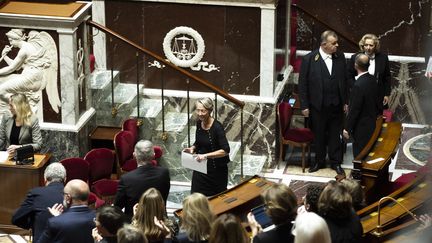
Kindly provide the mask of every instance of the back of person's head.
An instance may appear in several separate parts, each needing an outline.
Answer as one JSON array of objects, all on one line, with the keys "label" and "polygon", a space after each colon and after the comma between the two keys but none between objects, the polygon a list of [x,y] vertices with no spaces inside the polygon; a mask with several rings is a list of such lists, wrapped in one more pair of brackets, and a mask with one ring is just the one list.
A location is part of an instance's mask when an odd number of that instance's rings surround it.
[{"label": "back of person's head", "polygon": [[65,185],[64,189],[64,193],[67,194],[68,199],[70,199],[68,203],[72,205],[87,205],[88,203],[88,198],[90,191],[87,183],[79,179],[75,179],[70,181]]},{"label": "back of person's head", "polygon": [[331,239],[329,229],[325,220],[318,215],[312,212],[305,212],[305,213],[298,215],[295,221],[294,227],[292,232],[295,237],[294,243],[331,243]]},{"label": "back of person's head", "polygon": [[28,126],[32,125],[31,124],[31,119],[30,119],[33,113],[27,98],[26,95],[19,93],[10,96],[10,102],[14,109],[16,114],[16,120]]},{"label": "back of person's head", "polygon": [[351,196],[352,200],[353,209],[358,210],[366,206],[365,202],[365,198],[363,189],[359,181],[357,181],[353,179],[345,179],[341,181],[342,185],[346,187]]},{"label": "back of person's head", "polygon": [[250,241],[245,230],[241,224],[240,220],[235,216],[231,214],[222,214],[213,223],[209,239],[209,243],[246,243]]},{"label": "back of person's head", "polygon": [[[102,227],[103,228],[102,233],[105,229],[109,235],[116,235],[117,231],[127,222],[127,219],[125,215],[121,209],[115,206],[105,206],[98,209],[96,215],[96,219],[99,223],[100,227]],[[103,237],[104,235],[105,231],[102,235]],[[100,229],[99,232],[101,233]]]},{"label": "back of person's head", "polygon": [[355,58],[355,67],[357,67],[357,69],[363,72],[367,71],[369,67],[370,63],[369,62],[369,58],[366,54],[360,53]]},{"label": "back of person's head", "polygon": [[160,193],[156,188],[150,188],[143,193],[139,201],[136,213],[133,217],[133,224],[137,227],[143,231],[147,239],[151,241],[164,239],[165,235],[164,232],[154,224],[154,217],[160,220],[165,220],[167,225],[166,209],[164,201]]},{"label": "back of person's head", "polygon": [[201,240],[205,240],[209,238],[211,227],[211,223],[213,222],[214,216],[210,209],[209,203],[207,197],[200,193],[193,193],[185,198],[183,202],[183,206],[182,221],[181,227],[186,233],[188,237],[192,241],[198,242]]},{"label": "back of person's head", "polygon": [[323,189],[323,186],[316,184],[312,184],[307,187],[307,191],[305,197],[305,207],[308,212],[318,212],[318,201],[321,193]]},{"label": "back of person's head", "polygon": [[297,200],[295,195],[289,187],[284,184],[274,184],[266,189],[262,195],[262,199],[266,205],[266,212],[272,220],[275,225],[293,221],[295,219],[297,211]]},{"label": "back of person's head", "polygon": [[47,184],[53,182],[59,182],[64,183],[66,178],[66,171],[64,167],[61,163],[57,162],[55,162],[48,165],[44,172],[44,179],[46,180]]},{"label": "back of person's head", "polygon": [[321,216],[325,218],[341,219],[345,219],[349,217],[353,209],[352,206],[352,200],[351,196],[345,186],[338,182],[334,181],[330,181],[324,189],[321,194],[318,204],[318,211]]},{"label": "back of person's head", "polygon": [[131,225],[127,224],[126,223],[123,227],[118,230],[117,235],[117,242],[120,243],[146,243],[148,242],[143,232],[139,229]]},{"label": "back of person's head", "polygon": [[154,151],[152,142],[148,140],[141,140],[136,143],[134,151],[134,154],[138,164],[142,165],[143,164],[150,163],[154,156]]}]

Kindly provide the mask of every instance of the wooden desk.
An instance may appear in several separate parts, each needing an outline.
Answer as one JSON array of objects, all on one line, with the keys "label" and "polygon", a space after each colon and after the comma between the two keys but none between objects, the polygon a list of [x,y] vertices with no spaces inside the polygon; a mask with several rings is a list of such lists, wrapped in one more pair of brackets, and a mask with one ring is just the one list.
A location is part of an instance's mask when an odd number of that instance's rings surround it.
[{"label": "wooden desk", "polygon": [[115,134],[122,130],[121,129],[120,127],[99,126],[98,126],[91,132],[89,136],[91,149],[96,148],[108,148],[114,150],[114,147],[113,142]]},{"label": "wooden desk", "polygon": [[[246,215],[252,208],[262,204],[260,196],[262,192],[274,183],[256,175],[251,178],[230,189],[209,198],[209,203],[211,209],[215,215],[220,215],[226,213],[231,213],[237,216],[244,221],[246,220]],[[182,213],[182,208],[174,212],[175,215],[180,218]]]},{"label": "wooden desk", "polygon": [[43,174],[46,167],[51,156],[50,154],[35,154],[35,161],[33,165],[15,165],[15,161],[0,162],[0,190],[1,194],[0,199],[0,231],[8,233],[12,233],[23,230],[11,224],[11,218],[16,209],[19,207],[26,196],[28,191],[33,188],[44,185],[44,181]]}]

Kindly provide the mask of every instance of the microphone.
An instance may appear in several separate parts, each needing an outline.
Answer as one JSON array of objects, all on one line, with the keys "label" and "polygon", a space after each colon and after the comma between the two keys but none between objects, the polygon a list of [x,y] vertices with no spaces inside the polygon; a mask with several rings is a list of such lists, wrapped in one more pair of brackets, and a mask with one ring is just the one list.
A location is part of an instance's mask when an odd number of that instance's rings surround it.
[{"label": "microphone", "polygon": [[419,220],[416,215],[409,210],[395,199],[391,197],[387,196],[385,196],[380,199],[378,203],[378,222],[376,228],[377,229],[373,232],[371,233],[375,236],[380,237],[384,234],[382,228],[384,227],[381,225],[380,218],[380,206],[383,201],[387,200],[391,200],[400,206],[417,222],[419,221]]}]

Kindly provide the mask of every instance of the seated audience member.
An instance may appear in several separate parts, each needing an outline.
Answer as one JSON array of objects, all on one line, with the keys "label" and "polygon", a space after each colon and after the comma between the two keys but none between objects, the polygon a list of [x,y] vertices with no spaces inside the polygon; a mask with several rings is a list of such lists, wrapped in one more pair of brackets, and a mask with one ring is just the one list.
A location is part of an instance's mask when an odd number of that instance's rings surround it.
[{"label": "seated audience member", "polygon": [[357,181],[353,179],[345,179],[340,182],[348,189],[352,199],[352,204],[355,211],[357,211],[365,207],[366,206],[364,192],[362,187],[360,183]]},{"label": "seated audience member", "polygon": [[324,219],[315,213],[311,212],[306,212],[297,216],[292,232],[295,237],[294,243],[331,243],[330,233],[327,225]]},{"label": "seated audience member", "polygon": [[[149,243],[156,242],[164,242],[166,236],[168,232],[162,229],[155,224],[155,216],[157,220],[162,220],[164,224],[171,228],[173,224],[168,220],[165,207],[165,203],[159,191],[155,188],[151,188],[144,192],[139,201],[139,203],[134,206],[134,211],[135,213],[132,220],[132,225],[143,231]],[[173,230],[171,229],[171,234]]]},{"label": "seated audience member", "polygon": [[148,243],[148,242],[143,232],[137,228],[131,225],[126,224],[123,227],[118,230],[117,235],[117,242],[120,243]]},{"label": "seated audience member", "polygon": [[318,205],[318,200],[323,189],[322,185],[312,184],[307,187],[307,191],[305,196],[304,197],[302,206],[298,208],[297,213],[299,214],[305,212],[312,212],[316,213],[318,212],[317,203]]},{"label": "seated audience member", "polygon": [[353,209],[351,196],[348,190],[341,183],[334,181],[330,181],[324,189],[319,199],[318,206],[319,215],[324,218],[329,228],[331,237],[333,243],[352,243],[361,242],[363,231],[359,218]]},{"label": "seated audience member", "polygon": [[222,214],[216,219],[212,225],[212,229],[211,230],[209,239],[209,243],[249,243],[249,238],[244,228],[241,224],[240,220],[235,216],[231,214]]},{"label": "seated audience member", "polygon": [[210,235],[211,224],[214,220],[214,216],[210,209],[209,203],[207,198],[203,194],[199,193],[193,193],[185,198],[183,202],[183,208],[181,220],[180,233],[175,237],[174,242],[184,243],[201,242],[207,242]]},{"label": "seated audience member", "polygon": [[114,206],[105,206],[98,209],[97,211],[95,220],[96,228],[93,229],[92,235],[95,242],[100,243],[117,243],[117,232],[126,222],[126,215],[118,207]]},{"label": "seated audience member", "polygon": [[16,149],[25,145],[31,145],[35,151],[40,151],[42,144],[42,138],[38,118],[33,114],[26,96],[23,94],[13,94],[9,100],[9,108],[12,116],[5,114],[0,124],[0,150],[6,150],[10,155],[14,154]]},{"label": "seated audience member", "polygon": [[144,192],[150,188],[156,188],[160,193],[164,201],[166,202],[170,187],[170,178],[168,169],[160,166],[153,166],[151,161],[152,161],[154,154],[153,144],[149,141],[145,140],[140,140],[135,146],[134,155],[138,164],[138,168],[121,176],[118,187],[114,205],[122,209],[125,208],[124,212],[131,218],[133,214],[133,206],[137,203]]},{"label": "seated audience member", "polygon": [[63,202],[63,193],[64,183],[66,176],[66,171],[61,163],[55,162],[47,166],[44,173],[44,177],[45,187],[38,187],[30,190],[19,208],[12,217],[12,223],[15,225],[25,229],[32,229],[33,242],[37,242],[45,227],[48,220],[52,216],[47,209],[50,206],[54,204]]},{"label": "seated audience member", "polygon": [[41,243],[68,242],[93,243],[92,230],[95,226],[93,219],[95,218],[95,212],[89,209],[88,205],[89,187],[83,180],[75,179],[68,182],[64,188],[63,204],[66,210],[63,213],[63,206],[59,204],[55,204],[52,208],[49,208],[50,212],[55,216],[49,219],[46,227],[38,242]]},{"label": "seated audience member", "polygon": [[248,220],[252,231],[253,241],[254,243],[265,242],[293,242],[295,237],[291,234],[292,222],[296,217],[297,207],[297,200],[295,195],[289,187],[283,184],[274,184],[265,190],[261,197],[266,206],[266,212],[276,227],[266,232],[261,232],[262,230],[261,226],[256,221],[252,213],[248,213]]}]

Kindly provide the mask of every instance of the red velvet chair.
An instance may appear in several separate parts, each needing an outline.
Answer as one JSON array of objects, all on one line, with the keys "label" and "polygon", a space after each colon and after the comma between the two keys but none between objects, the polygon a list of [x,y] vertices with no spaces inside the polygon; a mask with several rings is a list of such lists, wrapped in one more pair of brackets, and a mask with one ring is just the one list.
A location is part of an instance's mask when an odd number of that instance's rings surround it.
[{"label": "red velvet chair", "polygon": [[90,151],[86,154],[84,158],[89,164],[90,169],[89,172],[89,184],[91,188],[91,191],[101,198],[106,201],[107,204],[111,204],[114,200],[117,190],[118,184],[118,180],[111,180],[111,172],[115,162],[115,155],[113,151],[109,149],[105,148],[97,148]]},{"label": "red velvet chair", "polygon": [[133,141],[136,143],[138,140],[138,130],[137,119],[133,118],[130,118],[125,120],[122,125],[122,130],[124,131],[128,131],[132,133],[133,137]]},{"label": "red velvet chair", "polygon": [[114,146],[116,154],[117,160],[117,172],[118,178],[124,173],[131,171],[137,168],[137,163],[133,156],[134,149],[135,143],[133,134],[131,132],[122,130],[115,135],[114,140]]},{"label": "red velvet chair", "polygon": [[302,147],[302,168],[303,174],[305,171],[305,156],[306,148],[308,151],[308,158],[310,161],[310,145],[314,138],[312,131],[308,128],[290,128],[291,121],[293,110],[290,104],[286,102],[282,102],[277,105],[277,112],[279,131],[279,142],[280,146],[278,166],[279,168],[279,164],[284,158],[285,152],[284,145],[287,145],[295,147]]},{"label": "red velvet chair", "polygon": [[[65,167],[66,171],[66,180],[65,184],[71,180],[75,179],[79,179],[84,181],[84,182],[88,183],[89,179],[89,174],[90,168],[89,163],[85,160],[81,158],[74,157],[72,158],[67,158],[60,161],[61,164]],[[101,199],[96,195],[94,193],[90,192],[89,196],[88,201],[89,206],[93,208],[97,208],[105,204],[105,201]]]}]

